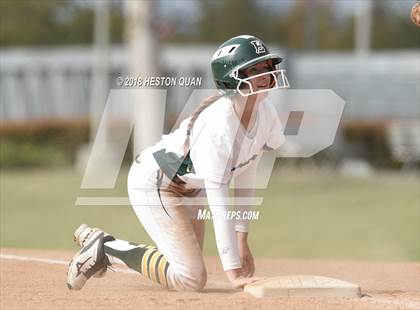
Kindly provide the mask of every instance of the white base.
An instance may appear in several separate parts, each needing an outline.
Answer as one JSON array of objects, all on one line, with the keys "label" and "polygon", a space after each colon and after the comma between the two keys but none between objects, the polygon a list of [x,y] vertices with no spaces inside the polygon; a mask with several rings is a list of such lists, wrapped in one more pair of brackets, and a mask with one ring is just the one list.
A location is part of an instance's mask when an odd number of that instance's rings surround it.
[{"label": "white base", "polygon": [[291,275],[289,276],[283,276],[275,277],[256,282],[245,287],[244,291],[258,298],[263,297],[340,297],[361,298],[361,291],[359,286],[351,283],[327,277],[307,275]]}]

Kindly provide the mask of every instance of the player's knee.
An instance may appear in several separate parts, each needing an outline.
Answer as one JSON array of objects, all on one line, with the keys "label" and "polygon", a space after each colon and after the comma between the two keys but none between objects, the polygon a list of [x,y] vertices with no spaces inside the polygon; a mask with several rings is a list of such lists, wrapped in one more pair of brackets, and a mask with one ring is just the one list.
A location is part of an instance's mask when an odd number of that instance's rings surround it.
[{"label": "player's knee", "polygon": [[188,277],[184,276],[180,277],[181,286],[180,288],[181,290],[190,291],[200,291],[205,287],[207,280],[207,273],[205,268],[201,269],[203,270],[196,271],[191,273]]},{"label": "player's knee", "polygon": [[190,281],[189,285],[188,290],[195,291],[200,291],[205,287],[207,280],[207,273],[205,269],[201,270],[203,271],[197,272],[194,276],[194,278]]}]

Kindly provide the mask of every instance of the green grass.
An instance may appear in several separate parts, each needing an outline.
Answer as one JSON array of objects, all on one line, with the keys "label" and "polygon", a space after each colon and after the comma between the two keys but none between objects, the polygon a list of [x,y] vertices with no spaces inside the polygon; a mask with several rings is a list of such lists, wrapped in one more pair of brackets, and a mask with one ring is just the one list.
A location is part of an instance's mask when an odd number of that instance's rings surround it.
[{"label": "green grass", "polygon": [[363,180],[333,176],[297,175],[274,179],[267,191],[261,220],[255,223],[251,239],[256,252],[261,255],[313,258],[342,258],[384,260],[419,260],[420,212],[420,191],[418,179],[403,179],[385,175]]},{"label": "green grass", "polygon": [[[264,205],[255,208],[260,210],[260,219],[251,224],[250,241],[255,256],[336,259],[357,259],[419,261],[420,203],[419,179],[392,175],[381,175],[368,179],[358,179],[329,175],[299,174],[284,174],[272,178],[268,189],[258,191],[258,195],[264,197]],[[74,249],[72,234],[75,227],[84,222],[111,232],[120,238],[137,242],[151,242],[131,208],[127,206],[109,207],[92,206],[88,207],[77,207],[73,204],[78,196],[126,196],[126,169],[121,172],[116,189],[112,190],[80,190],[81,176],[69,169],[54,170],[1,171],[1,247],[11,247],[57,249]],[[217,254],[211,222],[206,222],[205,254],[213,255]]]}]

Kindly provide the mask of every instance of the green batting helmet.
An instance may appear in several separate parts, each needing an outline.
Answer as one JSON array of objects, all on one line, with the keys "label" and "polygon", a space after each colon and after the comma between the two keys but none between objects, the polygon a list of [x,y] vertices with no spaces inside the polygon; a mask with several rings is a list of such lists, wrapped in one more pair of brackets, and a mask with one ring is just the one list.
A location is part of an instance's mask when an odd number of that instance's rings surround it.
[{"label": "green batting helmet", "polygon": [[[271,54],[266,46],[261,40],[256,37],[248,35],[240,35],[228,40],[218,47],[213,56],[211,64],[214,82],[222,94],[229,95],[239,92],[242,94],[240,90],[241,86],[241,82],[247,83],[244,78],[240,74],[240,70],[247,68],[264,61],[271,60],[274,67],[282,61],[282,58],[275,54]],[[276,72],[276,83],[277,81],[277,72],[282,71],[282,81],[284,85],[276,88],[284,88],[288,87],[287,79],[283,75],[285,70],[274,70],[268,73],[268,74]]]}]

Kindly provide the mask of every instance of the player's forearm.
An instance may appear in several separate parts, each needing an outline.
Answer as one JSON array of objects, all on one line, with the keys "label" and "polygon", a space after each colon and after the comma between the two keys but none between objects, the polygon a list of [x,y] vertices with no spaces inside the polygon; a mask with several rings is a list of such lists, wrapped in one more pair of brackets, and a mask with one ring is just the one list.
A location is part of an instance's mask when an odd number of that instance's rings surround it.
[{"label": "player's forearm", "polygon": [[238,243],[246,243],[248,238],[248,232],[243,232],[237,231],[236,234],[237,239]]},{"label": "player's forearm", "polygon": [[245,233],[249,231],[249,219],[247,219],[246,215],[251,211],[252,207],[252,199],[255,195],[255,190],[251,188],[237,188],[239,189],[235,189],[235,197],[238,197],[242,199],[246,199],[247,200],[247,204],[239,204],[237,203],[235,207],[237,211],[240,211],[240,216],[236,219],[235,228],[236,232],[241,232]]},{"label": "player's forearm", "polygon": [[236,208],[240,212],[241,216],[237,218],[235,228],[236,231],[243,232],[249,232],[249,220],[246,215],[251,211],[253,203],[253,198],[255,197],[256,175],[256,171],[258,163],[254,162],[241,174],[234,179],[235,190],[234,191],[235,197],[247,200],[245,204],[241,203],[237,203]]},{"label": "player's forearm", "polygon": [[238,251],[237,239],[235,229],[235,221],[228,219],[222,215],[227,214],[229,202],[229,195],[228,186],[225,184],[220,184],[206,180],[205,182],[207,197],[210,209],[213,215],[213,222],[217,246],[224,270],[229,270],[241,268],[241,263]]}]

